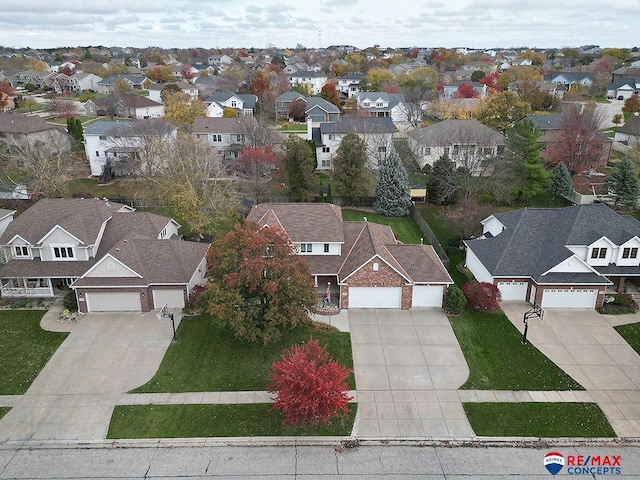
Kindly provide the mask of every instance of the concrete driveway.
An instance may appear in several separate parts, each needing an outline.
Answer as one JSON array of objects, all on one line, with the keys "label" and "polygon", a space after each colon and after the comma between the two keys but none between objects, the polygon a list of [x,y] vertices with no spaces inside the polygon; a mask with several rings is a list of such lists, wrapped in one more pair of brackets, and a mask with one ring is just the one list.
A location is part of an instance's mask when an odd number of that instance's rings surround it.
[{"label": "concrete driveway", "polygon": [[[640,315],[604,316],[594,310],[572,309],[547,309],[544,313],[544,320],[532,319],[529,324],[528,337],[532,344],[584,387],[589,393],[593,401],[597,402],[620,437],[640,437],[640,357],[614,329],[613,325],[640,321]],[[501,307],[513,324],[522,332],[523,328],[523,315],[531,306],[523,302],[503,302]]]},{"label": "concrete driveway", "polygon": [[361,438],[372,437],[413,437],[417,438],[470,437],[473,432],[464,412],[456,391],[467,379],[469,372],[464,356],[446,316],[441,309],[419,309],[407,311],[378,309],[351,309],[348,314],[352,345],[358,402],[358,416],[353,434]]},{"label": "concrete driveway", "polygon": [[[172,337],[172,329],[168,319],[158,320],[154,313],[93,313],[86,315],[73,326],[69,335],[44,368],[24,395],[16,398],[13,408],[0,422],[0,441],[49,440],[73,440],[88,441],[105,439],[113,408],[123,393],[147,382],[156,373]],[[177,314],[175,320],[180,321],[181,314]]]}]

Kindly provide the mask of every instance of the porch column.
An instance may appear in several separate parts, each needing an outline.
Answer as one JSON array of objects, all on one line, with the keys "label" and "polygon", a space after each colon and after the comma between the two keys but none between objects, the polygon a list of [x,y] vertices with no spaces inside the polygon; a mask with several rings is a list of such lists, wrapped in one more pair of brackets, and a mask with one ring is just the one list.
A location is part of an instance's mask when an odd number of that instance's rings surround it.
[{"label": "porch column", "polygon": [[318,275],[314,275],[314,287],[318,288]]},{"label": "porch column", "polygon": [[625,281],[626,277],[622,276],[619,278],[617,289],[617,293],[624,293],[624,289]]},{"label": "porch column", "polygon": [[46,279],[48,286],[51,298],[55,296],[53,289],[52,279],[50,278],[46,278]]}]

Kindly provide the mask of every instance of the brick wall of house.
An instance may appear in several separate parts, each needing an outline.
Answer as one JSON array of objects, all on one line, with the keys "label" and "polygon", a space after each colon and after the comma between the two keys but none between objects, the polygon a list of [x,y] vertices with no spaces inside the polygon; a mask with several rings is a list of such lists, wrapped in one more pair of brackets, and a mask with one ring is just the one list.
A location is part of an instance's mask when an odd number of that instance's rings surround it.
[{"label": "brick wall of house", "polygon": [[[345,281],[346,285],[342,285],[341,290],[341,308],[349,309],[349,287],[403,287],[401,305],[401,309],[410,309],[412,301],[412,285],[406,285],[406,280],[384,262],[377,259],[373,259],[362,267]],[[378,270],[374,270],[374,264],[377,264]]]}]

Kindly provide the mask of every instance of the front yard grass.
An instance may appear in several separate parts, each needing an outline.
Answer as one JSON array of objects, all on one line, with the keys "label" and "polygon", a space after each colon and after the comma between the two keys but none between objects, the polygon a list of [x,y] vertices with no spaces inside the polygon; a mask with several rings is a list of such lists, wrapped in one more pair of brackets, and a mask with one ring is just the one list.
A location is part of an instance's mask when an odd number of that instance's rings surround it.
[{"label": "front yard grass", "polygon": [[8,413],[11,409],[11,407],[0,407],[0,419],[2,419],[6,413]]},{"label": "front yard grass", "polygon": [[639,355],[640,353],[640,323],[633,323],[629,324],[616,326],[614,328],[626,341]]},{"label": "front yard grass", "polygon": [[33,381],[64,340],[68,334],[59,332],[49,332],[40,328],[40,320],[46,312],[42,310],[21,310],[13,311],[5,310],[0,313],[0,376],[0,395],[15,395],[24,394]]},{"label": "front yard grass", "polygon": [[[267,389],[268,375],[273,362],[279,360],[282,351],[292,345],[307,341],[311,337],[318,340],[321,345],[327,344],[327,351],[338,363],[353,369],[350,334],[317,324],[303,326],[285,333],[280,341],[265,346],[236,339],[229,329],[216,326],[214,321],[208,314],[192,317],[183,317],[177,333],[177,342],[171,344],[156,375],[146,384],[136,389],[135,393],[178,392],[232,391],[263,391]],[[351,373],[349,381],[350,390],[356,387],[354,377]]]},{"label": "front yard grass", "polygon": [[599,437],[616,437],[615,432],[596,403],[530,403],[464,403],[463,407],[475,433],[480,436],[506,436],[551,438],[568,437],[584,437],[588,438]]},{"label": "front yard grass", "polygon": [[[389,217],[371,212],[342,208],[342,217],[344,221],[363,221],[365,217],[371,222],[390,226],[400,241],[406,244],[420,244],[420,239],[424,236],[414,221],[410,216],[400,217]],[[425,238],[423,243],[427,244],[428,240]]]},{"label": "front yard grass", "polygon": [[467,307],[460,316],[450,316],[449,320],[462,349],[470,370],[469,378],[460,389],[497,390],[530,390],[534,391],[561,390],[583,390],[584,388],[564,372],[530,343],[521,344],[522,335],[502,312],[494,314],[488,314],[475,311]]},{"label": "front yard grass", "polygon": [[283,426],[279,411],[271,411],[272,404],[192,404],[188,405],[171,405],[115,406],[107,436],[110,439],[137,438],[173,438],[218,437],[281,436],[346,436],[351,435],[357,404],[349,404],[350,412],[349,416],[336,419],[330,424],[325,426],[301,428],[297,427],[287,428]]}]

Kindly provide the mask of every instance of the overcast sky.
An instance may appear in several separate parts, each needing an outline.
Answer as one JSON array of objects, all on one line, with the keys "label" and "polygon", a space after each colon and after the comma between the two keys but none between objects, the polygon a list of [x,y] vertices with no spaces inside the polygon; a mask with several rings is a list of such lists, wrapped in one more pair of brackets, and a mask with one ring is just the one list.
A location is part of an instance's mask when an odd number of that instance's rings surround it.
[{"label": "overcast sky", "polygon": [[376,44],[394,47],[428,46],[488,48],[493,47],[574,47],[592,43],[604,47],[633,47],[640,43],[640,0],[442,0],[122,0],[0,0],[0,46],[42,48],[91,45],[145,47],[150,46],[187,48],[192,47],[294,47],[298,44],[313,48],[335,44],[349,44],[362,48]]}]

